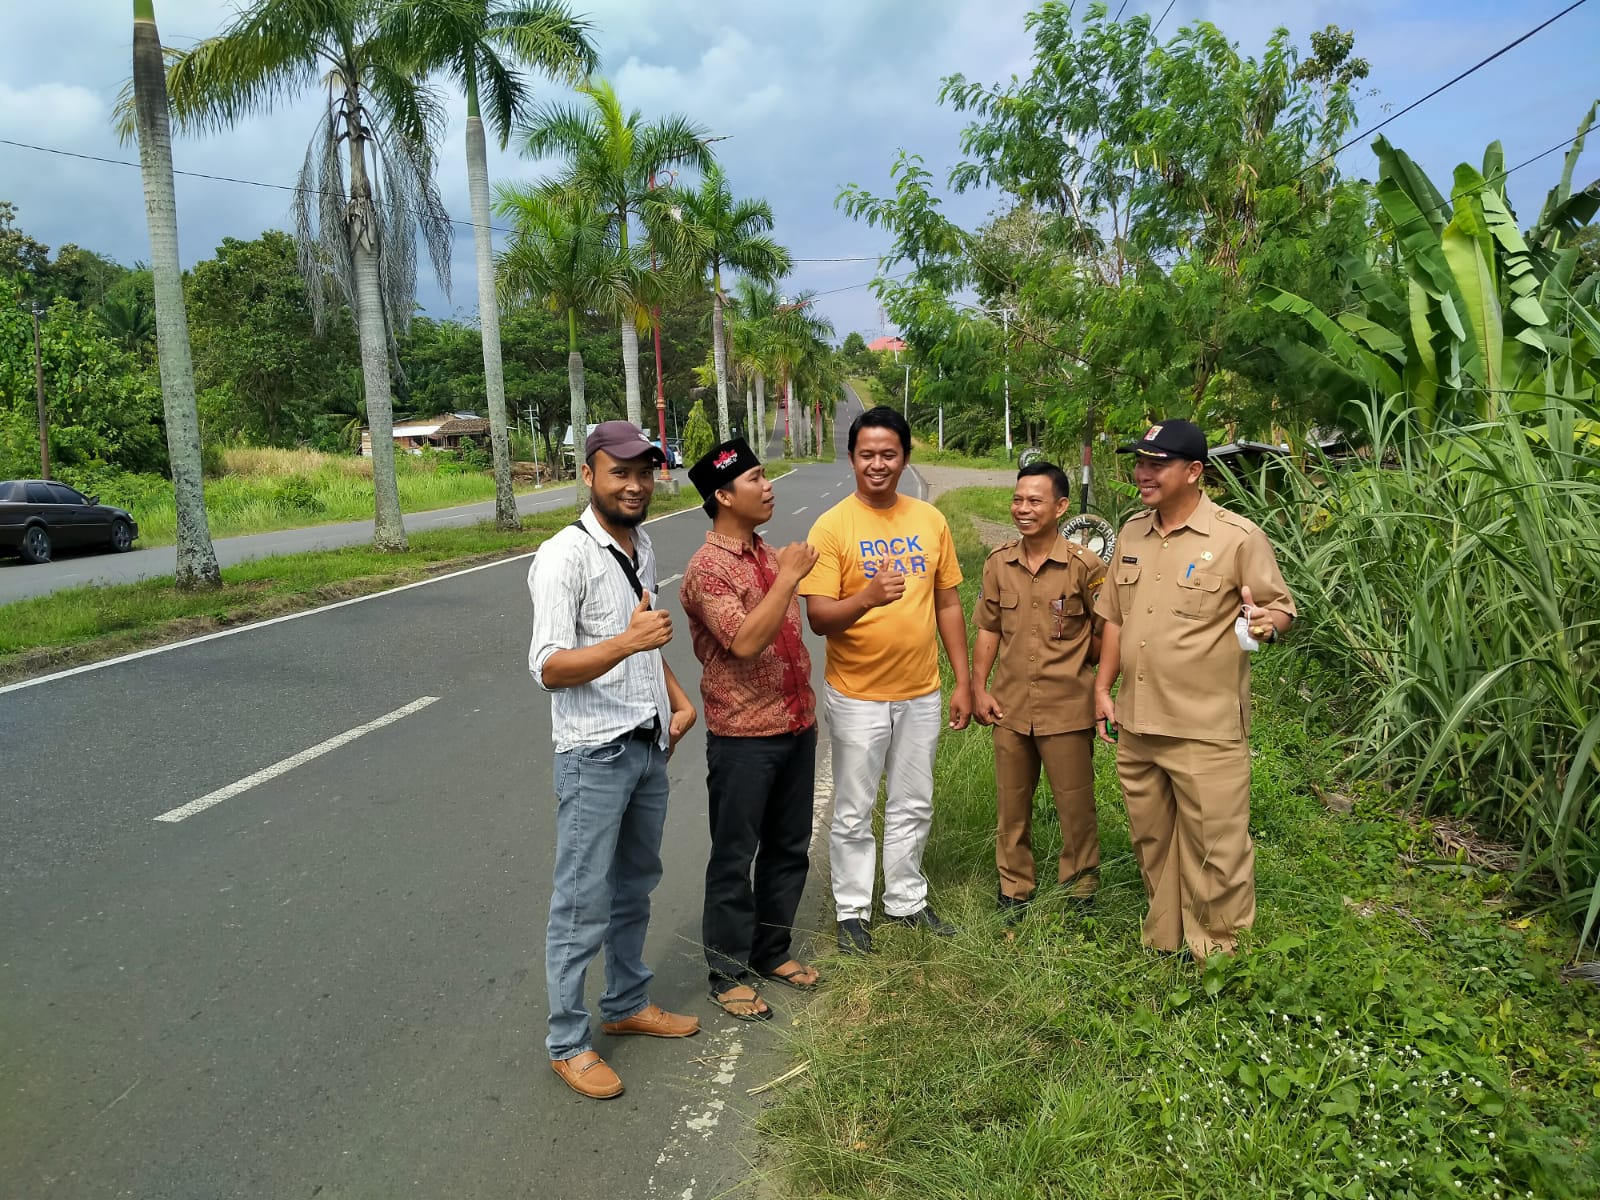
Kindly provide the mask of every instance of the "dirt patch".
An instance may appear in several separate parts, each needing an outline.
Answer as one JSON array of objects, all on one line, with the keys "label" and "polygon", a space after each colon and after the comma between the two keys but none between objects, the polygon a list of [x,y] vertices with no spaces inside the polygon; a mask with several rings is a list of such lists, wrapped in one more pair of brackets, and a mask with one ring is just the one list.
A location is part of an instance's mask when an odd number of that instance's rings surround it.
[{"label": "dirt patch", "polygon": [[913,459],[912,466],[927,486],[927,501],[934,502],[946,492],[964,487],[981,486],[1011,488],[1016,479],[1016,471],[1011,469],[984,469],[926,465],[917,464]]},{"label": "dirt patch", "polygon": [[1018,535],[1013,526],[979,517],[968,517],[974,532],[986,547],[993,548],[1016,539]]}]

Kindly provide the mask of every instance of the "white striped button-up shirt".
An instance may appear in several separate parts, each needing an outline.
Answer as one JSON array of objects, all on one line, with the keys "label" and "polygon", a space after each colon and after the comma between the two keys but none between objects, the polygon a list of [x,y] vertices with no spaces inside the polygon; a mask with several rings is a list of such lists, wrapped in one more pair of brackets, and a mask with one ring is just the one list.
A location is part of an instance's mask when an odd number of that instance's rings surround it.
[{"label": "white striped button-up shirt", "polygon": [[[528,581],[534,610],[528,666],[538,686],[552,693],[552,732],[557,753],[607,743],[659,719],[661,749],[668,748],[670,708],[662,655],[658,649],[631,654],[609,672],[587,683],[568,688],[547,688],[543,678],[546,662],[556,651],[589,647],[624,632],[639,601],[622,567],[605,547],[610,544],[627,553],[601,526],[589,508],[580,517],[583,530],[567,526],[541,545],[530,567]],[[650,539],[641,527],[634,531],[636,569],[641,584],[654,597],[657,590],[657,568]]]}]

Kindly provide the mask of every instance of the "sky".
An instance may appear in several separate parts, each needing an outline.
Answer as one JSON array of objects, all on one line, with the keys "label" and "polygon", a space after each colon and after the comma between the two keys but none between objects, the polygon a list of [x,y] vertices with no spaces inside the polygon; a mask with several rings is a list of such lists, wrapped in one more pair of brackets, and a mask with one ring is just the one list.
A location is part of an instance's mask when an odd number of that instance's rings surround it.
[{"label": "sky", "polygon": [[[798,260],[784,292],[812,289],[840,337],[858,330],[870,340],[884,327],[869,284],[889,238],[844,216],[834,201],[847,183],[886,193],[892,163],[901,148],[920,154],[939,181],[958,160],[963,118],[936,102],[941,79],[955,72],[993,84],[1027,72],[1031,58],[1024,0],[571,0],[593,23],[603,69],[625,105],[650,117],[677,111],[727,139],[715,147],[737,195],[766,197],[776,214],[775,234]],[[1299,44],[1331,22],[1356,32],[1355,51],[1373,66],[1359,107],[1367,129],[1561,10],[1570,0],[1489,3],[1484,0],[1171,0],[1160,35],[1201,19],[1215,22],[1245,55],[1258,56],[1274,26],[1286,25]],[[1600,2],[1588,3],[1383,131],[1442,187],[1457,162],[1480,163],[1486,143],[1499,137],[1511,166],[1571,136],[1582,113],[1600,93]],[[137,149],[117,142],[109,113],[130,70],[131,25],[126,0],[0,0],[0,139],[132,162]],[[19,226],[54,249],[71,241],[129,264],[149,257],[138,170],[0,144],[0,196],[17,204]],[[316,118],[316,97],[307,96],[219,135],[174,137],[175,167],[281,186],[293,184]],[[183,265],[210,256],[223,237],[254,238],[264,229],[291,227],[289,194],[281,189],[178,177],[177,194]],[[457,225],[450,297],[424,272],[418,300],[431,315],[474,317],[476,302],[464,159],[464,101],[454,95],[437,171],[441,196]],[[180,47],[220,30],[235,8],[217,0],[156,0],[162,41]],[[1530,222],[1562,168],[1558,152],[1507,179],[1522,224]],[[536,180],[552,168],[490,145],[491,181]],[[970,228],[997,207],[995,195],[948,196],[946,212]],[[1346,172],[1371,177],[1375,160],[1364,141],[1340,156]],[[1578,185],[1600,176],[1599,133],[1580,160]],[[1127,11],[1161,17],[1167,0],[1128,0]],[[559,101],[563,90],[541,84],[540,98]]]}]

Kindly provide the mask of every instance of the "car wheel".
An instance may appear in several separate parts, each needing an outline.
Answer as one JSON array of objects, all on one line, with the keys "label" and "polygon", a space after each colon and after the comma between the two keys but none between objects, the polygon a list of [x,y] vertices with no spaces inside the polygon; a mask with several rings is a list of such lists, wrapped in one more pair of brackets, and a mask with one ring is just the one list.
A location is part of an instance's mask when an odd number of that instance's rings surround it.
[{"label": "car wheel", "polygon": [[48,531],[41,525],[29,526],[24,535],[21,547],[21,557],[25,562],[37,564],[48,563],[51,559],[52,543]]},{"label": "car wheel", "polygon": [[126,552],[132,548],[133,540],[132,530],[128,522],[119,519],[112,522],[110,538],[110,545],[112,550],[119,553]]}]

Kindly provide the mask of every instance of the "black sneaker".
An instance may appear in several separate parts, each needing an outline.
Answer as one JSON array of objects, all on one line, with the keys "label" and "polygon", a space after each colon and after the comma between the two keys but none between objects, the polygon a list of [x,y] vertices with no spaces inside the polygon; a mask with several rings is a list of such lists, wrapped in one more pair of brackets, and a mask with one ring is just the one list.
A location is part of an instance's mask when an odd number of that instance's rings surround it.
[{"label": "black sneaker", "polygon": [[865,923],[857,917],[838,921],[837,943],[839,951],[849,954],[865,956],[873,952],[872,937]]},{"label": "black sneaker", "polygon": [[997,907],[1004,917],[1004,923],[1008,926],[1013,926],[1021,922],[1026,914],[1031,899],[1011,897],[1001,893],[997,896]]},{"label": "black sneaker", "polygon": [[924,929],[934,935],[944,937],[953,937],[956,932],[954,927],[943,921],[928,904],[915,913],[904,916],[886,915],[886,919],[905,926]]}]

